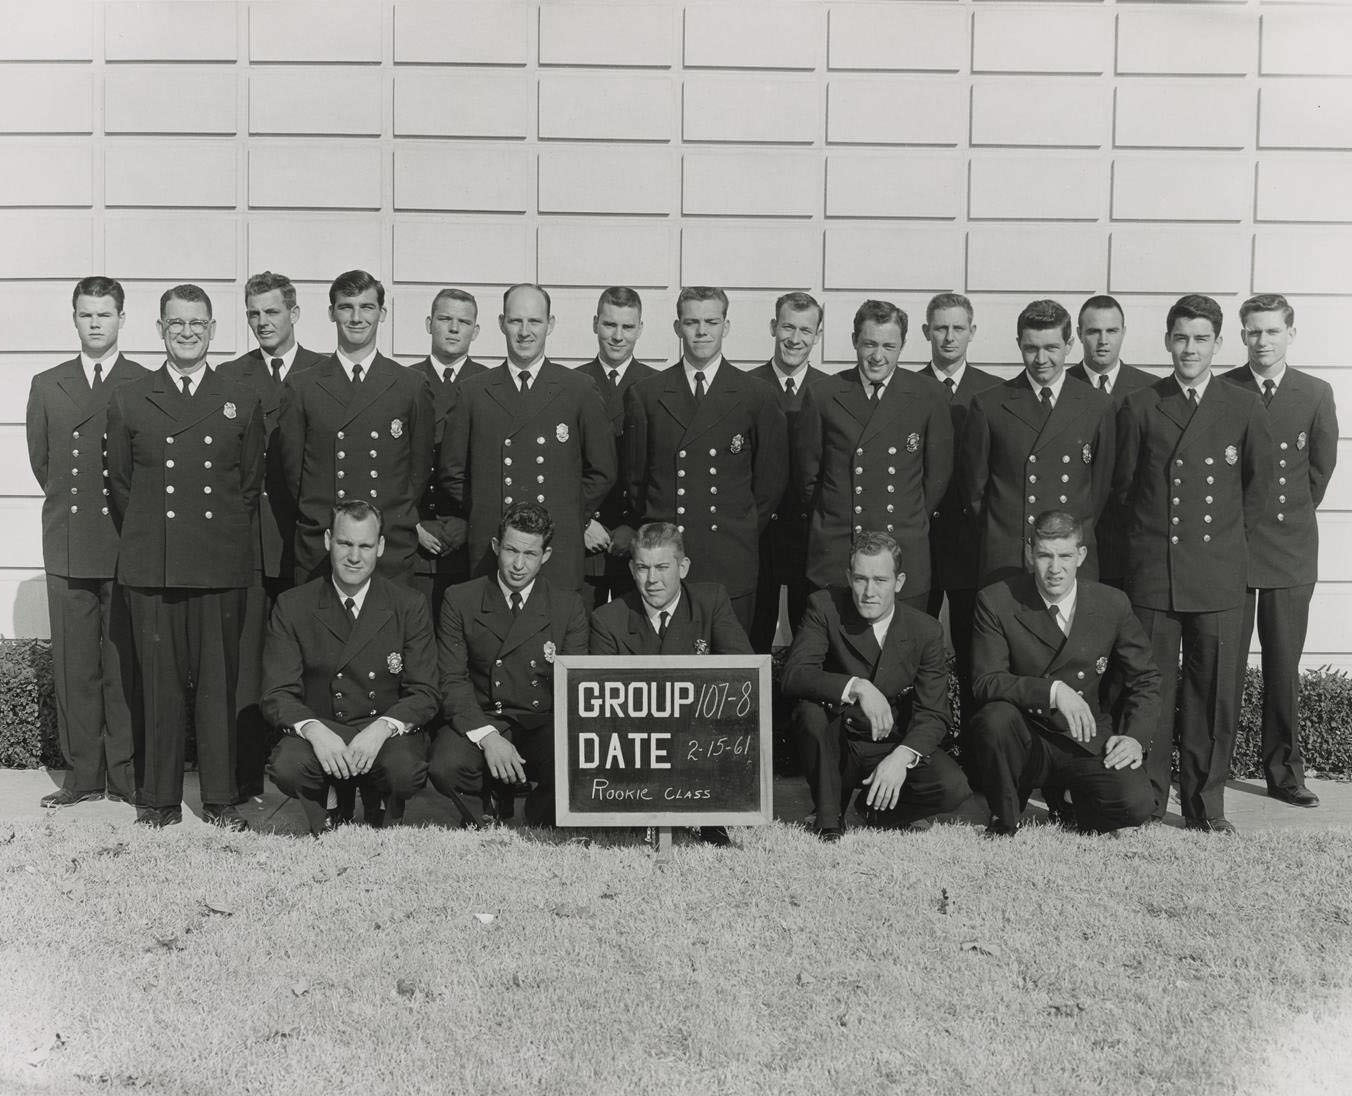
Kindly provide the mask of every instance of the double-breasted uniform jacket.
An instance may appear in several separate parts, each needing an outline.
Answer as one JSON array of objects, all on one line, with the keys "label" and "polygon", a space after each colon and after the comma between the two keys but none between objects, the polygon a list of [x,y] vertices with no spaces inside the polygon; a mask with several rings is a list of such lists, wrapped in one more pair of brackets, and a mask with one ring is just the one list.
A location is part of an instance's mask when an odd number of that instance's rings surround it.
[{"label": "double-breasted uniform jacket", "polygon": [[328,555],[322,540],[335,502],[361,499],[378,505],[384,513],[385,551],[378,564],[379,572],[392,577],[410,573],[416,545],[417,505],[431,474],[435,429],[432,394],[425,377],[377,353],[359,384],[350,382],[335,354],[303,372],[288,375],[279,418],[278,443],[286,486],[297,505],[295,547],[297,575],[302,582],[326,567]]},{"label": "double-breasted uniform jacket", "polygon": [[320,719],[360,729],[382,715],[419,728],[433,721],[438,711],[436,647],[425,597],[379,575],[373,575],[357,621],[351,621],[330,578],[325,576],[280,594],[269,623],[264,656],[262,710],[271,726],[291,728],[308,719]]},{"label": "double-breasted uniform jacket", "polygon": [[[253,389],[260,401],[264,416],[266,454],[264,480],[258,508],[257,565],[265,577],[291,579],[294,573],[295,502],[287,489],[277,442],[277,433],[283,394],[283,384],[273,380],[267,356],[259,347],[221,365],[217,370]],[[298,346],[287,377],[319,364],[326,355]]]},{"label": "double-breasted uniform jacket", "polygon": [[[1121,511],[1111,492],[1095,527],[1099,580],[1121,587],[1126,569],[1126,532],[1129,516]],[[1119,412],[1127,396],[1132,392],[1153,383],[1156,378],[1144,370],[1121,362],[1115,385],[1109,396],[1114,416]],[[1067,369],[1067,375],[1097,389],[1097,376],[1081,363]]]},{"label": "double-breasted uniform jacket", "polygon": [[583,530],[596,513],[616,478],[615,438],[601,395],[591,377],[545,359],[529,392],[523,397],[507,363],[464,381],[447,419],[437,475],[451,503],[467,516],[470,570],[489,575],[497,565],[490,545],[504,511],[515,502],[535,502],[547,507],[554,522],[551,557],[542,573],[561,589],[577,589],[583,585]]},{"label": "double-breasted uniform jacket", "polygon": [[167,365],[116,389],[108,409],[108,480],[113,514],[121,535],[117,578],[126,586],[154,588],[243,588],[254,582],[253,530],[264,465],[264,420],[260,402],[251,388],[207,368],[191,398],[181,393]]},{"label": "double-breasted uniform jacket", "polygon": [[889,699],[895,710],[910,706],[910,720],[898,730],[903,744],[924,758],[935,752],[953,722],[948,695],[947,653],[941,624],[929,616],[897,602],[881,649],[870,624],[857,613],[849,590],[838,586],[813,592],[783,669],[782,687],[786,697],[818,701],[835,713],[841,709],[841,698],[851,676],[869,680]]},{"label": "double-breasted uniform jacket", "polygon": [[[1306,585],[1317,581],[1318,551],[1318,528],[1316,514],[1336,464],[1339,433],[1333,391],[1329,383],[1288,366],[1266,410],[1273,446],[1272,484],[1256,525],[1248,528],[1248,587],[1270,589]],[[1247,364],[1222,375],[1222,379],[1260,398],[1261,389]]]},{"label": "double-breasted uniform jacket", "polygon": [[[965,366],[961,380],[951,395],[944,383],[936,382],[948,404],[953,430],[954,448],[953,473],[943,497],[932,513],[930,535],[931,585],[945,590],[974,590],[978,583],[980,527],[974,518],[964,491],[959,466],[964,428],[972,400],[977,393],[1000,383],[1000,377],[969,364]],[[920,376],[933,378],[929,366],[920,369]]]},{"label": "double-breasted uniform jacket", "polygon": [[[436,469],[439,464],[446,423],[462,383],[472,377],[487,372],[488,367],[471,358],[466,358],[453,382],[448,384],[442,379],[441,368],[435,366],[429,356],[409,367],[425,377],[432,393],[435,428],[431,474],[418,504],[418,522],[443,541],[463,546],[467,527],[462,515],[458,514],[438,480]],[[464,572],[463,551],[457,550],[435,557],[419,546],[416,553],[416,573],[427,574]]]},{"label": "double-breasted uniform jacket", "polygon": [[1114,494],[1130,519],[1127,537],[1126,591],[1135,606],[1180,612],[1214,612],[1239,607],[1245,598],[1249,531],[1258,528],[1266,506],[1275,462],[1267,417],[1258,395],[1212,377],[1193,415],[1179,382],[1173,374],[1127,396],[1118,417]]},{"label": "double-breasted uniform jacket", "polygon": [[658,521],[676,523],[683,532],[687,555],[699,580],[720,582],[733,599],[755,593],[759,561],[758,539],[781,502],[788,483],[787,424],[771,387],[737,368],[724,358],[697,408],[681,361],[632,387],[626,397],[623,470],[634,515],[629,524]]},{"label": "double-breasted uniform jacket", "polygon": [[[806,574],[808,567],[809,504],[804,500],[800,485],[795,482],[791,455],[790,482],[762,537],[762,566],[769,565],[774,579],[779,583],[788,583],[802,579]],[[750,375],[771,385],[775,389],[780,407],[785,416],[790,455],[796,450],[799,422],[805,394],[832,375],[809,365],[801,376],[801,386],[790,397],[780,384],[772,360],[762,365],[750,371]]]},{"label": "double-breasted uniform jacket", "polygon": [[36,374],[32,380],[27,408],[27,439],[31,468],[44,493],[42,512],[43,565],[48,573],[72,578],[111,579],[115,575],[118,553],[118,536],[111,511],[110,491],[105,457],[108,405],[115,390],[146,375],[148,370],[120,354],[96,391],[91,391],[79,356]]},{"label": "double-breasted uniform jacket", "polygon": [[[618,454],[623,436],[625,395],[636,382],[654,374],[658,371],[636,359],[631,360],[618,384],[611,384],[607,374],[607,367],[596,357],[579,367],[579,371],[591,377],[603,396],[606,412],[611,422]],[[602,502],[596,517],[609,531],[625,523],[631,510],[626,495],[626,485],[617,468],[616,480]],[[628,560],[603,552],[587,556],[585,562],[585,575],[627,574]]]},{"label": "double-breasted uniform jacket", "polygon": [[1097,577],[1097,558],[1093,527],[1106,502],[1111,488],[1115,436],[1113,411],[1108,397],[1067,376],[1051,412],[1044,420],[1042,406],[1025,370],[1016,376],[975,395],[965,423],[960,466],[966,499],[981,528],[978,586],[1025,572],[1024,547],[1037,514],[1048,509],[1065,510],[1085,522],[1085,545],[1089,552],[1079,574],[1088,579]]},{"label": "double-breasted uniform jacket", "polygon": [[752,654],[752,647],[734,613],[726,591],[717,583],[683,583],[680,599],[668,623],[665,635],[659,638],[649,622],[645,605],[638,591],[633,590],[597,609],[591,616],[588,651],[592,654],[652,655]]},{"label": "double-breasted uniform jacket", "polygon": [[546,726],[551,717],[553,696],[553,659],[559,654],[586,654],[588,626],[583,600],[575,590],[554,585],[538,576],[519,615],[513,616],[494,573],[447,589],[441,607],[437,641],[443,712],[453,730],[461,734],[490,725],[501,731],[514,724],[530,729]]},{"label": "double-breasted uniform jacket", "polygon": [[[1074,616],[1068,636],[1049,615],[1032,576],[1026,574],[993,583],[978,594],[974,621],[973,652],[974,693],[978,702],[1007,701],[1018,707],[1029,725],[1047,734],[1062,735],[1089,754],[1102,755],[1107,739],[1115,734],[1129,735],[1147,749],[1154,737],[1159,715],[1160,674],[1152,656],[1151,645],[1124,592],[1089,580],[1078,580]],[[1095,716],[1096,734],[1086,743],[1073,741],[1063,712],[1051,706],[1052,682],[1060,681],[1083,698]],[[1119,716],[1114,727],[1114,704]]]},{"label": "double-breasted uniform jacket", "polygon": [[807,576],[816,587],[844,583],[853,535],[867,530],[892,534],[901,549],[907,597],[928,593],[931,580],[929,541],[930,517],[944,495],[952,475],[954,448],[951,419],[943,391],[930,380],[904,370],[894,370],[875,408],[857,368],[820,381],[806,395],[795,442],[794,465],[804,499],[811,509]]}]

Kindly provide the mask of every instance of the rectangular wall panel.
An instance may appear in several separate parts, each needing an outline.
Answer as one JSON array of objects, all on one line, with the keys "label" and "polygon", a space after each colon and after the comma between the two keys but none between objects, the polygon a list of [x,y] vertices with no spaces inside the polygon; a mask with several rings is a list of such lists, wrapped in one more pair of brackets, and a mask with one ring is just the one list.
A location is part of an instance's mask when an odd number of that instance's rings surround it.
[{"label": "rectangular wall panel", "polygon": [[1263,148],[1352,149],[1352,101],[1346,81],[1308,79],[1264,82],[1260,92],[1258,145]]},{"label": "rectangular wall panel", "polygon": [[1120,155],[1114,160],[1113,177],[1112,217],[1117,220],[1188,221],[1243,221],[1253,210],[1252,164],[1248,158],[1225,153],[1210,153],[1198,155]]},{"label": "rectangular wall panel", "polygon": [[430,220],[422,218],[399,218],[394,225],[394,278],[399,281],[512,285],[517,282],[535,280],[528,229],[525,224],[482,220]]},{"label": "rectangular wall panel", "polygon": [[41,536],[41,500],[37,498],[0,498],[0,522],[10,533],[10,540],[6,547],[5,558],[7,567],[24,568],[41,568],[43,563]]},{"label": "rectangular wall panel", "polygon": [[539,133],[542,138],[606,140],[663,141],[670,139],[676,87],[670,76],[641,73],[604,75],[546,72],[539,77]]},{"label": "rectangular wall panel", "polygon": [[395,209],[422,210],[455,210],[471,212],[523,212],[530,208],[534,179],[535,154],[531,151],[518,147],[469,143],[420,142],[396,144],[394,156]]},{"label": "rectangular wall panel", "polygon": [[284,3],[250,3],[249,8],[249,57],[252,62],[378,62],[381,58],[382,14],[376,6],[359,0],[327,0],[309,3],[288,0]]},{"label": "rectangular wall panel", "polygon": [[70,144],[65,141],[24,141],[11,139],[0,141],[0,206],[62,206],[87,207],[92,204],[93,178],[92,150],[87,143]]},{"label": "rectangular wall panel", "polygon": [[1248,287],[1249,245],[1245,236],[1223,228],[1178,226],[1165,228],[1121,227],[1113,229],[1110,291],[1136,292],[1159,291],[1185,293],[1225,294],[1242,292]]},{"label": "rectangular wall panel", "polygon": [[1352,40],[1352,13],[1327,7],[1267,12],[1262,21],[1261,51],[1263,75],[1317,76],[1352,76],[1352,55],[1347,46]]},{"label": "rectangular wall panel", "polygon": [[1285,293],[1335,294],[1352,296],[1352,229],[1345,228],[1293,229],[1263,229],[1255,235],[1253,285],[1262,287],[1282,286]]},{"label": "rectangular wall panel", "polygon": [[976,9],[974,16],[972,63],[974,72],[1062,73],[1099,73],[1108,69],[1112,52],[1112,18],[1110,12],[1101,8],[1068,8],[1038,17],[1025,8],[1015,6],[1009,10],[989,5]]},{"label": "rectangular wall panel", "polygon": [[968,114],[966,85],[957,80],[905,77],[852,77],[831,78],[828,89],[826,138],[830,144],[955,145],[965,138]]},{"label": "rectangular wall panel", "polygon": [[564,6],[546,4],[540,7],[540,64],[561,65],[627,67],[670,67],[678,54],[676,45],[679,13],[659,4],[617,3],[575,3]]},{"label": "rectangular wall panel", "polygon": [[54,213],[25,213],[7,211],[0,215],[0,278],[80,278],[93,269],[93,220],[90,214]]},{"label": "rectangular wall panel", "polygon": [[104,57],[111,61],[211,61],[234,62],[238,54],[236,16],[245,9],[227,0],[200,0],[194,4],[162,0],[123,2],[104,3]]},{"label": "rectangular wall panel", "polygon": [[42,493],[31,471],[26,441],[26,427],[21,423],[0,424],[0,496],[29,496],[40,497]]},{"label": "rectangular wall panel", "polygon": [[965,158],[956,152],[874,151],[832,149],[827,160],[826,195],[826,215],[832,217],[920,218],[953,219],[962,216],[965,209]]},{"label": "rectangular wall panel", "polygon": [[380,72],[372,68],[292,67],[253,69],[249,83],[249,122],[251,134],[272,134],[379,135],[382,131],[382,101]]},{"label": "rectangular wall panel", "polygon": [[1236,7],[1220,9],[1193,5],[1170,5],[1143,4],[1119,7],[1115,70],[1120,74],[1239,75],[1255,72],[1258,53],[1258,20],[1252,12]]},{"label": "rectangular wall panel", "polygon": [[1260,221],[1352,221],[1352,160],[1304,157],[1288,157],[1281,154],[1269,154],[1260,159],[1258,166],[1256,218]]},{"label": "rectangular wall panel", "polygon": [[1107,245],[1102,232],[1095,228],[1063,225],[1015,226],[982,225],[971,229],[968,242],[968,287],[973,290],[1025,292],[1038,285],[1043,291],[1092,293],[1102,287],[1106,272]]},{"label": "rectangular wall panel", "polygon": [[672,267],[670,260],[675,229],[663,223],[613,223],[601,225],[590,222],[541,224],[538,236],[538,279],[545,286],[588,286],[602,288],[613,283],[639,288],[664,287],[670,282]]},{"label": "rectangular wall panel", "polygon": [[512,72],[482,71],[473,72],[402,68],[394,74],[394,131],[397,136],[420,136],[525,138],[532,130],[534,87]]},{"label": "rectangular wall panel", "polygon": [[771,160],[749,151],[730,155],[713,152],[687,152],[683,159],[682,212],[689,215],[810,216],[820,210],[822,157],[812,151],[786,150]]},{"label": "rectangular wall panel", "polygon": [[956,72],[967,66],[970,50],[969,13],[953,4],[852,3],[830,6],[829,13],[828,67],[834,70],[917,71]]},{"label": "rectangular wall panel", "polygon": [[211,66],[134,65],[110,67],[104,71],[104,127],[107,133],[178,134],[232,134],[237,132],[238,76],[233,67]]},{"label": "rectangular wall panel", "polygon": [[[1252,146],[1254,139],[1255,97],[1249,86],[1232,81],[1138,80],[1121,82],[1117,87],[1114,140],[1117,147],[1202,148],[1242,148]],[[1206,119],[1205,124],[1196,124],[1183,119]]]},{"label": "rectangular wall panel", "polygon": [[237,146],[229,140],[213,139],[158,138],[150,140],[124,138],[107,141],[104,154],[104,203],[111,207],[168,207],[233,208],[237,201]]},{"label": "rectangular wall panel", "polygon": [[542,148],[539,155],[539,208],[542,213],[651,214],[675,213],[680,185],[679,158],[667,148],[623,147]]},{"label": "rectangular wall panel", "polygon": [[236,258],[236,218],[233,213],[205,212],[201,213],[109,214],[104,220],[104,237],[107,268],[118,271],[121,278],[187,280],[231,280],[239,273]]},{"label": "rectangular wall panel", "polygon": [[1102,215],[1108,184],[1108,168],[1100,156],[1085,154],[1016,154],[987,153],[973,155],[970,172],[969,216],[975,219],[1075,220],[1093,221]]},{"label": "rectangular wall panel", "polygon": [[822,277],[821,230],[799,225],[765,226],[693,223],[682,229],[681,250],[681,285],[703,284],[735,288],[763,288],[812,286]]},{"label": "rectangular wall panel", "polygon": [[682,135],[686,141],[809,143],[819,138],[821,127],[821,89],[815,82],[795,77],[710,75],[688,75],[684,82],[682,122]]},{"label": "rectangular wall panel", "polygon": [[[47,283],[34,281],[12,282],[5,286],[6,299],[17,315],[25,316],[24,323],[15,325],[6,335],[5,351],[9,354],[23,354],[27,364],[31,355],[54,356],[45,365],[53,365],[72,356],[80,347],[73,326],[70,295],[74,285],[73,279],[67,284]],[[7,359],[4,368],[11,366]]]},{"label": "rectangular wall panel", "polygon": [[267,269],[283,273],[295,280],[321,281],[327,285],[339,272],[360,267],[382,278],[383,237],[378,216],[352,213],[338,217],[319,217],[300,215],[257,214],[251,217],[248,228],[247,270],[252,273]]},{"label": "rectangular wall panel", "polygon": [[834,225],[825,230],[825,287],[832,289],[853,289],[869,292],[885,289],[915,290],[936,286],[958,286],[964,283],[964,243],[962,229],[913,225],[858,226],[852,225]]},{"label": "rectangular wall panel", "polygon": [[42,133],[91,133],[93,128],[93,74],[87,67],[22,64],[0,64],[0,133],[15,134]]},{"label": "rectangular wall panel", "polygon": [[249,153],[248,200],[252,208],[324,208],[379,209],[382,201],[382,159],[380,149],[371,144],[348,143],[307,139],[288,142],[255,143]]},{"label": "rectangular wall panel", "polygon": [[92,58],[93,18],[94,4],[89,0],[45,0],[41,3],[34,3],[29,0],[7,0],[0,7],[0,17],[4,30],[0,37],[0,60],[33,61],[87,61]]},{"label": "rectangular wall panel", "polygon": [[684,63],[687,68],[808,69],[818,67],[824,46],[825,12],[819,7],[806,5],[790,14],[783,6],[763,3],[712,4],[687,4],[684,14]]},{"label": "rectangular wall panel", "polygon": [[395,3],[394,8],[394,58],[396,63],[501,65],[521,66],[528,62],[534,6],[505,0],[480,0],[473,2],[447,2]]},{"label": "rectangular wall panel", "polygon": [[973,145],[1095,147],[1108,145],[1110,138],[1110,90],[1100,82],[1076,77],[1054,79],[1041,78],[986,80],[972,87],[971,116],[971,140]]}]

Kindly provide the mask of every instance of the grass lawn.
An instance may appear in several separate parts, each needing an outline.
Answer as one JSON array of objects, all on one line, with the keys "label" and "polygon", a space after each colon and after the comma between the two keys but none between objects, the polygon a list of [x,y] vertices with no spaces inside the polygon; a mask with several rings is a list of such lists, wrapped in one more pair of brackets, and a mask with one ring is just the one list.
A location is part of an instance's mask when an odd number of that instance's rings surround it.
[{"label": "grass lawn", "polygon": [[1087,838],[1031,827],[1013,841],[988,842],[971,826],[942,826],[923,836],[854,831],[832,847],[789,825],[734,832],[742,847],[721,851],[680,842],[665,870],[631,834],[488,832],[344,829],[320,842],[187,828],[151,833],[95,819],[0,829],[0,1093],[278,1093],[895,1093],[951,1094],[1348,1093],[1352,1088],[1352,847],[1346,833],[1285,833],[1222,839],[1160,828],[1115,838]]}]

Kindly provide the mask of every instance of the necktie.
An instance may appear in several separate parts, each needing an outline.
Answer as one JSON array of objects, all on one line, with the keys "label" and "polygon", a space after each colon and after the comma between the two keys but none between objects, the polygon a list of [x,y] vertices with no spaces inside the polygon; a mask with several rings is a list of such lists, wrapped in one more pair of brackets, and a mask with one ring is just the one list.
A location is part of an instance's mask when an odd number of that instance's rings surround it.
[{"label": "necktie", "polygon": [[884,388],[884,382],[879,381],[871,382],[872,392],[870,398],[870,402],[876,406],[880,401]]},{"label": "necktie", "polygon": [[94,374],[92,388],[93,391],[97,391],[103,383],[103,367],[102,362],[96,362],[94,368]]},{"label": "necktie", "polygon": [[270,361],[272,376],[274,383],[280,384],[282,379],[281,373],[284,363],[283,358],[274,357]]},{"label": "necktie", "polygon": [[360,384],[362,380],[363,367],[359,364],[354,364],[353,369],[353,380],[354,384]]},{"label": "necktie", "polygon": [[526,370],[519,373],[520,383],[520,391],[523,398],[529,394],[530,374]]},{"label": "necktie", "polygon": [[1265,406],[1269,406],[1275,394],[1275,383],[1270,379],[1264,381],[1263,388],[1263,394],[1262,398]]},{"label": "necktie", "polygon": [[523,601],[520,593],[515,591],[511,594],[511,611],[514,616],[518,616],[522,610],[523,606]]},{"label": "necktie", "polygon": [[668,626],[670,614],[668,610],[662,610],[659,615],[659,624],[657,632],[659,639],[663,639],[666,634]]},{"label": "necktie", "polygon": [[355,623],[357,619],[356,605],[355,600],[351,597],[344,599],[344,606],[352,622]]},{"label": "necktie", "polygon": [[454,370],[448,367],[443,372],[442,377],[444,384],[450,384],[454,383]]},{"label": "necktie", "polygon": [[950,400],[954,398],[956,393],[956,384],[952,377],[946,377],[944,383],[949,393]]},{"label": "necktie", "polygon": [[1040,391],[1040,396],[1043,418],[1045,419],[1050,416],[1053,407],[1052,396],[1052,390],[1048,387],[1043,387]]},{"label": "necktie", "polygon": [[619,371],[616,369],[611,369],[608,374],[610,383],[611,383],[612,387],[618,387],[619,379]]},{"label": "necktie", "polygon": [[785,383],[785,392],[789,398],[793,398],[796,393],[796,387],[794,379],[791,377],[787,377]]},{"label": "necktie", "polygon": [[1098,388],[1107,394],[1110,394],[1109,381],[1107,374],[1101,374],[1099,377]]},{"label": "necktie", "polygon": [[1194,415],[1198,406],[1198,399],[1196,389],[1189,387],[1186,391],[1188,406],[1187,414],[1189,419]]},{"label": "necktie", "polygon": [[705,375],[703,371],[696,371],[695,376],[696,384],[694,392],[695,401],[697,405],[702,403],[706,393],[705,386]]},{"label": "necktie", "polygon": [[1065,618],[1061,615],[1058,605],[1053,604],[1048,606],[1048,612],[1059,630],[1064,634],[1066,633],[1066,623]]},{"label": "necktie", "polygon": [[192,393],[191,386],[191,379],[187,376],[182,376],[181,378],[182,392],[185,397],[191,397]]}]

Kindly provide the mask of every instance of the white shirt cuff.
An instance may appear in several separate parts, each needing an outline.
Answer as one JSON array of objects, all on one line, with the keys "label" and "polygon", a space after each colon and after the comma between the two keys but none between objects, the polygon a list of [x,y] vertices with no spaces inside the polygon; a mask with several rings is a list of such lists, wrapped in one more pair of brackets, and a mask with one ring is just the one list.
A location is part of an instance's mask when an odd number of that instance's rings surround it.
[{"label": "white shirt cuff", "polygon": [[481,747],[483,739],[488,735],[494,732],[497,728],[490,725],[486,725],[466,732],[466,737],[474,744]]},{"label": "white shirt cuff", "polygon": [[860,680],[858,677],[850,677],[842,693],[841,697],[842,703],[850,703],[852,695],[856,682]]}]

